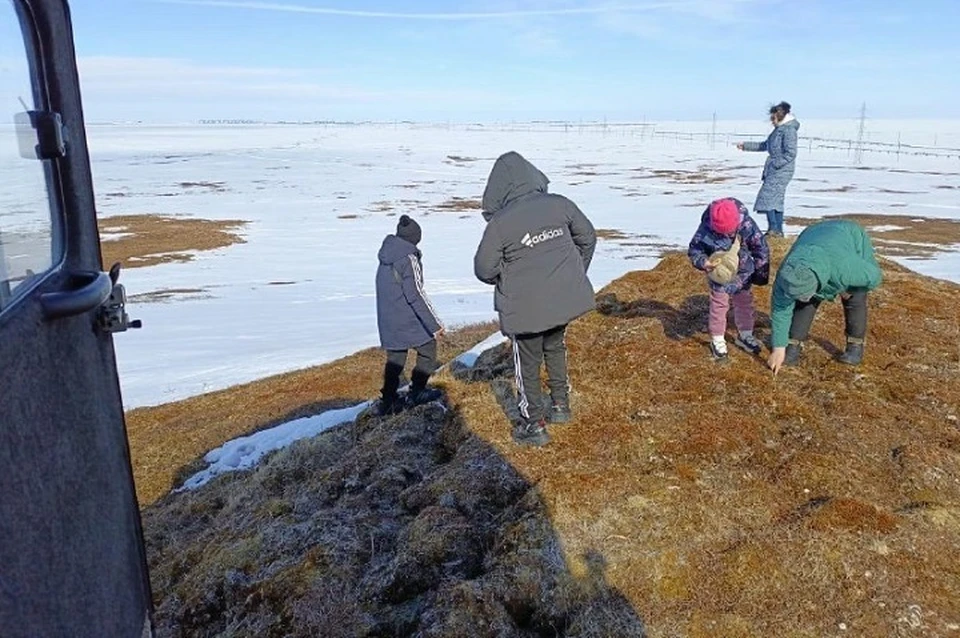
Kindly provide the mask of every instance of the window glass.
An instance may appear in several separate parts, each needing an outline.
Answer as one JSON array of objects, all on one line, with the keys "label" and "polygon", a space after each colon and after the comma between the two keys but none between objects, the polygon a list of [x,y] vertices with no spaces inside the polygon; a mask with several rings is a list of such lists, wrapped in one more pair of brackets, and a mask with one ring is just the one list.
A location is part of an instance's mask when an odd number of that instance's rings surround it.
[{"label": "window glass", "polygon": [[22,157],[25,136],[18,134],[17,120],[25,122],[25,112],[36,109],[25,44],[19,20],[12,0],[0,0],[0,311],[7,307],[39,277],[45,274],[59,259],[59,247],[54,247],[54,223],[47,188],[45,161]]}]

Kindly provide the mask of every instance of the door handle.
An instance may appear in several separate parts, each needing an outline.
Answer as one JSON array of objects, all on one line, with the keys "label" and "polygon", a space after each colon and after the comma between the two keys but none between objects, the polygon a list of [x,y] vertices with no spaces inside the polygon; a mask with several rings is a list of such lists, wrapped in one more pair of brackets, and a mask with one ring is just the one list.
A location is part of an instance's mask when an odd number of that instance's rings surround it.
[{"label": "door handle", "polygon": [[45,319],[57,319],[82,314],[98,307],[109,298],[112,288],[112,282],[108,273],[88,271],[69,272],[65,290],[40,294],[40,301]]}]

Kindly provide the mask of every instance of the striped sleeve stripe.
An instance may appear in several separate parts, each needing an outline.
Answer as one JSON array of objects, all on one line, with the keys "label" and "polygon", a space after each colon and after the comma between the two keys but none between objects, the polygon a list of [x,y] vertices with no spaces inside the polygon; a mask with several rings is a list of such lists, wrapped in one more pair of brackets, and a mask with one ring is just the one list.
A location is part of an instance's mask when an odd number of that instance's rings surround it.
[{"label": "striped sleeve stripe", "polygon": [[419,262],[414,255],[409,255],[409,257],[413,270],[415,282],[418,292],[423,299],[429,311],[439,326],[443,329],[443,325],[429,298],[424,290],[422,272]]}]

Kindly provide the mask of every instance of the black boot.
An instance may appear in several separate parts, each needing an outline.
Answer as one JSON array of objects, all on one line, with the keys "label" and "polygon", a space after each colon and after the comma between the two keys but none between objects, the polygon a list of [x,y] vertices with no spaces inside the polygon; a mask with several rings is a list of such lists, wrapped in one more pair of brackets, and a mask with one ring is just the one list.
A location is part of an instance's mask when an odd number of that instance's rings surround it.
[{"label": "black boot", "polygon": [[787,346],[785,356],[784,365],[789,366],[795,366],[799,365],[800,359],[802,352],[802,343],[800,342],[791,341]]},{"label": "black boot", "polygon": [[550,438],[546,430],[544,419],[537,421],[522,419],[514,425],[512,435],[513,439],[517,444],[525,446],[542,447],[550,442]]},{"label": "black boot", "polygon": [[403,370],[406,352],[388,351],[388,357],[384,369],[384,380],[381,392],[381,397],[375,409],[378,416],[387,416],[399,413],[404,408],[403,403],[398,396],[397,392],[400,385],[400,380]]},{"label": "black boot", "polygon": [[377,416],[383,417],[398,414],[404,410],[404,403],[395,394],[391,397],[381,397],[375,408]]},{"label": "black boot", "polygon": [[427,388],[427,383],[429,375],[419,370],[415,369],[412,374],[411,386],[407,396],[407,402],[412,407],[421,405],[441,399],[443,395],[440,390],[432,388]]},{"label": "black boot", "polygon": [[854,366],[860,365],[862,362],[864,354],[864,344],[861,342],[848,341],[847,343],[845,352],[838,357],[838,361],[844,364]]},{"label": "black boot", "polygon": [[433,388],[425,388],[421,390],[415,390],[412,387],[407,396],[407,401],[410,406],[414,407],[439,400],[444,396],[441,390]]}]

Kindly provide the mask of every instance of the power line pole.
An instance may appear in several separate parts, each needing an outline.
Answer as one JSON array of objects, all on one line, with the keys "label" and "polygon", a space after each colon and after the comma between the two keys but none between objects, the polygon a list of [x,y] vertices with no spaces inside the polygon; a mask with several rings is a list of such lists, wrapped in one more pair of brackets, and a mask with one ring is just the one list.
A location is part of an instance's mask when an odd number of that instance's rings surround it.
[{"label": "power line pole", "polygon": [[711,150],[715,149],[716,142],[717,124],[717,116],[716,112],[713,112],[712,120],[711,143]]},{"label": "power line pole", "polygon": [[866,105],[865,101],[862,105],[855,154],[854,161],[856,165],[862,164],[863,148],[865,132],[866,110]]}]

